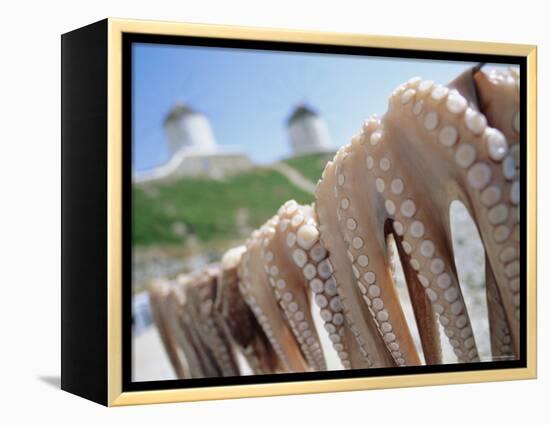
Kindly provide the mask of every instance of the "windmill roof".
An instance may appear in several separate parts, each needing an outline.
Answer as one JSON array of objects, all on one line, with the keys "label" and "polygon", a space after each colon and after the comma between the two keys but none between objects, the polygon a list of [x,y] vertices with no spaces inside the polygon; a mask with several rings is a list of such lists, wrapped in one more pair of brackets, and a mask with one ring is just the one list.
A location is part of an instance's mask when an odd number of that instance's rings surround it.
[{"label": "windmill roof", "polygon": [[304,117],[309,116],[316,116],[318,115],[316,111],[306,105],[302,104],[296,107],[293,112],[290,116],[287,121],[287,125],[291,125],[294,122]]},{"label": "windmill roof", "polygon": [[164,121],[164,125],[172,121],[174,121],[186,115],[195,114],[198,112],[189,106],[184,104],[176,104],[170,111],[167,115]]}]

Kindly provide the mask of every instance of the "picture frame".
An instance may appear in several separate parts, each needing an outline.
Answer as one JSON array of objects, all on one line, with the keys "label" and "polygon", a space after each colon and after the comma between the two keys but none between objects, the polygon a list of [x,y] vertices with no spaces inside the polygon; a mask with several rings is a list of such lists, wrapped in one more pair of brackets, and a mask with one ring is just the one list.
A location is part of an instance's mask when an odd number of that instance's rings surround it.
[{"label": "picture frame", "polygon": [[[65,34],[61,37],[62,53],[62,305],[61,387],[65,390],[104,405],[110,406],[375,389],[526,379],[536,378],[536,145],[537,67],[536,47],[527,45],[331,33],[115,19],[109,18]],[[138,381],[132,379],[132,247],[133,217],[132,205],[134,112],[135,58],[132,47],[140,43],[176,46],[269,51],[403,59],[501,63],[518,66],[520,139],[521,165],[518,170],[522,196],[517,209],[521,208],[521,219],[516,226],[521,233],[519,270],[518,355],[512,360],[459,364],[440,364],[387,368],[319,371],[257,375]]]}]

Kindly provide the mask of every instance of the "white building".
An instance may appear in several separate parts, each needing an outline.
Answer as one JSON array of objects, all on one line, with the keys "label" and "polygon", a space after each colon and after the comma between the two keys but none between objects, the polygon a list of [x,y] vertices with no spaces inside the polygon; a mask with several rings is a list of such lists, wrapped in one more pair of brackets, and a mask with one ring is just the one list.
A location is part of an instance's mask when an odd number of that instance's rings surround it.
[{"label": "white building", "polygon": [[144,183],[149,181],[175,179],[183,177],[203,177],[218,178],[250,169],[253,165],[247,155],[234,147],[218,145],[208,119],[202,114],[185,105],[177,104],[168,114],[164,122],[164,127],[171,153],[171,158],[164,164],[154,169],[136,173],[134,177],[134,183]]},{"label": "white building", "polygon": [[210,124],[205,116],[192,109],[186,105],[178,104],[168,114],[164,122],[164,127],[173,156],[183,148],[195,148],[203,152],[214,152],[217,148],[216,142]]},{"label": "white building", "polygon": [[288,132],[294,155],[301,155],[313,153],[325,152],[331,150],[331,143],[327,125],[321,117],[312,109],[304,105],[299,105],[292,113],[287,122]]}]

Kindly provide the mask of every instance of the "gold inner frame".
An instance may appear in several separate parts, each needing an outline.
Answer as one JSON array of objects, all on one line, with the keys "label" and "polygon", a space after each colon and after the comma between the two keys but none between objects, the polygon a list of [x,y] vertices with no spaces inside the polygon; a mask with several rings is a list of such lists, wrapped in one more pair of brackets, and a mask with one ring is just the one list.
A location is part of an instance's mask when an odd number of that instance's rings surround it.
[{"label": "gold inner frame", "polygon": [[[213,25],[115,19],[109,18],[108,23],[108,199],[107,207],[108,227],[108,400],[108,406],[268,396],[435,385],[528,379],[536,378],[536,278],[537,274],[536,253],[537,244],[536,221],[537,192],[536,171],[536,159],[537,53],[536,46],[512,44],[348,34]],[[238,39],[374,47],[464,53],[495,54],[527,58],[527,190],[529,194],[527,208],[527,340],[527,367],[510,369],[438,373],[425,373],[412,375],[334,379],[261,384],[126,392],[122,390],[122,138],[122,33],[132,33]]]}]

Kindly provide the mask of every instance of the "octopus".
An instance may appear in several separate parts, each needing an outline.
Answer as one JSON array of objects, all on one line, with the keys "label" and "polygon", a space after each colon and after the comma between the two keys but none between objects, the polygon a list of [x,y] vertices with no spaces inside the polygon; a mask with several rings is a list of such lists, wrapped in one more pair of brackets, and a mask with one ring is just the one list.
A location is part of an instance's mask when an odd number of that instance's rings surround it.
[{"label": "octopus", "polygon": [[[459,363],[481,362],[471,321],[457,272],[450,221],[450,206],[455,200],[463,204],[475,223],[484,248],[486,299],[492,360],[519,358],[520,334],[520,152],[519,73],[513,69],[484,70],[481,64],[466,71],[446,85],[415,77],[395,89],[389,98],[387,112],[381,117],[373,115],[363,125],[361,131],[328,162],[316,187],[314,204],[303,206],[290,199],[241,246],[229,250],[220,261],[172,281],[160,280],[151,285],[150,296],[154,320],[171,363],[178,378],[318,371],[327,370],[327,350],[331,345],[344,369],[388,368],[443,363],[442,342],[445,338]],[[419,337],[420,353],[398,293],[393,269],[394,259],[400,259]]]}]

